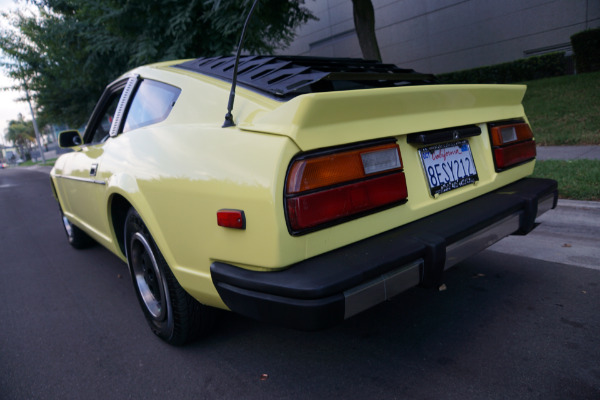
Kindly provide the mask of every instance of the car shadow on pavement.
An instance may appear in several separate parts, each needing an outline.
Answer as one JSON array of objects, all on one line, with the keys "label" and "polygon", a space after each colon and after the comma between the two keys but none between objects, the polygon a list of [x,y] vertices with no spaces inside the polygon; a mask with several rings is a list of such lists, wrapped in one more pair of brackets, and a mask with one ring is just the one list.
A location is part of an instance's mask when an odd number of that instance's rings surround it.
[{"label": "car shadow on pavement", "polygon": [[[467,260],[446,273],[445,290],[414,288],[329,330],[317,332],[301,332],[254,321],[231,313],[223,313],[214,333],[203,341],[189,346],[190,351],[202,351],[233,346],[247,354],[237,368],[239,374],[256,378],[263,373],[276,383],[275,395],[279,390],[300,395],[307,384],[318,394],[334,385],[350,396],[362,390],[360,384],[381,389],[395,387],[397,396],[453,398],[469,391],[475,397],[536,398],[545,392],[553,398],[558,395],[586,398],[596,393],[600,377],[581,379],[563,378],[570,382],[570,386],[561,386],[552,377],[562,376],[564,367],[588,359],[588,351],[600,354],[593,346],[593,335],[584,322],[600,302],[597,291],[600,278],[599,271],[576,269],[580,277],[572,277],[572,267],[496,253],[488,251]],[[590,361],[584,362],[594,374],[600,374],[600,369]],[[586,285],[596,294],[588,296],[584,295]],[[571,312],[575,309],[584,310],[578,317]],[[597,316],[592,324],[600,328]]]}]

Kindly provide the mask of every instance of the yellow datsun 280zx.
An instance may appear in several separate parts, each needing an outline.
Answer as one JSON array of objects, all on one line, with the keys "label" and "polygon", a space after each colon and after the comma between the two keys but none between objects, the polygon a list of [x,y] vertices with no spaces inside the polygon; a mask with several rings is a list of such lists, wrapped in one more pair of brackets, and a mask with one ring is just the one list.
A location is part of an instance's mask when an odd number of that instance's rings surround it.
[{"label": "yellow datsun 280zx", "polygon": [[435,85],[432,77],[386,64],[355,59],[243,56],[240,62],[233,118],[222,128],[231,85],[234,57],[220,57],[162,63],[138,68],[108,86],[92,115],[82,138],[76,130],[60,133],[59,144],[75,151],[59,157],[51,173],[52,188],[59,202],[69,242],[78,249],[95,240],[128,263],[137,297],[152,331],[168,343],[181,344],[209,329],[215,308],[228,309],[250,317],[302,329],[319,329],[338,323],[416,285],[437,287],[445,270],[509,234],[530,232],[538,215],[556,206],[557,184],[552,180],[526,178],[534,170],[535,142],[521,103],[526,87],[517,85]]}]

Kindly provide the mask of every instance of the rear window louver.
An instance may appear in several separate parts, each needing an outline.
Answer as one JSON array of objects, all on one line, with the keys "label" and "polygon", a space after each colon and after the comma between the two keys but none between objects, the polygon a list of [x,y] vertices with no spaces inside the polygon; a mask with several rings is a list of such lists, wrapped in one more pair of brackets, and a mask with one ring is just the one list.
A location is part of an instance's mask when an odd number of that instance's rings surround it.
[{"label": "rear window louver", "polygon": [[[417,73],[413,70],[400,68],[392,64],[385,64],[375,61],[346,58],[328,58],[293,56],[241,56],[238,71],[238,84],[279,98],[286,99],[303,93],[320,92],[366,88],[389,87],[411,84],[427,84],[434,83],[435,79],[433,75]],[[174,67],[207,75],[231,82],[235,60],[235,55],[224,57],[200,58],[175,65]]]}]

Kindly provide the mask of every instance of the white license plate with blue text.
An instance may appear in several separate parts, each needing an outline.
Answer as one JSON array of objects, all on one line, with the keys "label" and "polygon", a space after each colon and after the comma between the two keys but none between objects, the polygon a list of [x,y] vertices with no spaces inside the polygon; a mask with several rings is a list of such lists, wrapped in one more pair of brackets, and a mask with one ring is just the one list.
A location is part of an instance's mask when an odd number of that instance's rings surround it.
[{"label": "white license plate with blue text", "polygon": [[435,196],[464,186],[476,182],[478,178],[477,172],[470,147],[467,140],[441,144],[418,149],[426,177],[428,181],[431,195]]}]

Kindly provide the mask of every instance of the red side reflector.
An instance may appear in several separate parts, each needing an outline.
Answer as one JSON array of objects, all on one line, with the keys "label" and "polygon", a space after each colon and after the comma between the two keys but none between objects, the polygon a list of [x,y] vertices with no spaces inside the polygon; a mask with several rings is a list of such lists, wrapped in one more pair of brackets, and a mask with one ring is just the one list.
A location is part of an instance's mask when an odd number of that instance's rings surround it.
[{"label": "red side reflector", "polygon": [[241,210],[222,209],[217,212],[217,222],[219,226],[237,229],[245,229],[245,216],[243,211]]},{"label": "red side reflector", "polygon": [[496,148],[494,149],[494,153],[497,169],[503,169],[522,162],[532,159],[536,156],[536,150],[535,141],[529,141],[513,144],[509,146]]},{"label": "red side reflector", "polygon": [[404,172],[399,172],[339,187],[324,190],[288,199],[287,204],[288,216],[291,230],[298,231],[314,227],[320,224],[333,221],[379,207],[400,202],[407,198],[407,190]]}]

